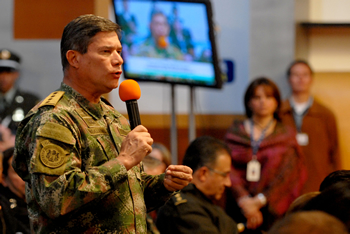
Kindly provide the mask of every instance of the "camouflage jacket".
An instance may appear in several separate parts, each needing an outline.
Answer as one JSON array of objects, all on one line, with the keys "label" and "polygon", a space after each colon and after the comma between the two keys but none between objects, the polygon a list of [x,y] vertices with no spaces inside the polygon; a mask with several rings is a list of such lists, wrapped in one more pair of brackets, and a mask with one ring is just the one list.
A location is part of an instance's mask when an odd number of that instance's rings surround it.
[{"label": "camouflage jacket", "polygon": [[137,56],[149,57],[156,58],[166,58],[179,60],[183,60],[183,55],[180,50],[174,45],[170,43],[164,48],[161,48],[157,46],[153,38],[149,38],[139,46],[139,52],[138,50]]},{"label": "camouflage jacket", "polygon": [[35,106],[21,123],[17,132],[13,166],[22,179],[26,181],[26,196],[32,231],[36,233],[147,233],[146,216],[146,203],[149,211],[163,204],[173,194],[166,190],[163,184],[164,174],[159,176],[151,176],[144,173],[142,163],[127,171],[125,167],[119,163],[117,159],[123,139],[130,130],[127,120],[103,99],[97,104],[92,104],[69,86],[62,84],[61,88],[49,96],[42,102]]}]

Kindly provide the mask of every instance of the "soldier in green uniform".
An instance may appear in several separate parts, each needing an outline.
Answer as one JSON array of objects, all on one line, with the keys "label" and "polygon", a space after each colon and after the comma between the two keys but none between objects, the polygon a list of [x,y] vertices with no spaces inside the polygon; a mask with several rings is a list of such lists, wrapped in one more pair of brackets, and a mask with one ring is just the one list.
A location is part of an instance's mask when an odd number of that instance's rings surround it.
[{"label": "soldier in green uniform", "polygon": [[160,11],[156,10],[155,12],[152,12],[150,26],[150,36],[139,46],[139,50],[136,56],[140,56],[156,58],[167,58],[172,59],[183,60],[183,55],[179,48],[175,45],[171,43],[169,36],[170,30],[170,26],[165,15]]},{"label": "soldier in green uniform", "polygon": [[21,123],[17,132],[13,167],[26,183],[26,196],[32,232],[37,233],[146,233],[146,212],[158,207],[171,197],[174,191],[181,189],[192,180],[192,169],[178,165],[170,165],[165,173],[159,176],[151,176],[144,173],[141,161],[150,152],[153,140],[145,127],[140,125],[131,131],[126,119],[100,96],[118,87],[123,60],[121,56],[122,47],[119,38],[119,26],[107,19],[91,15],[83,15],[73,20],[65,27],[61,41],[61,55],[64,77],[61,87],[32,109]]},{"label": "soldier in green uniform", "polygon": [[215,201],[220,200],[226,188],[232,185],[230,179],[231,162],[230,151],[225,143],[212,137],[206,136],[202,136],[193,141],[187,149],[183,160],[183,164],[189,166],[193,171],[193,179],[192,183],[185,187],[182,191],[171,198],[159,211],[157,215],[156,225],[161,233],[172,234],[189,234],[202,233],[231,234],[238,233],[237,225],[225,212],[222,208],[214,204]]}]

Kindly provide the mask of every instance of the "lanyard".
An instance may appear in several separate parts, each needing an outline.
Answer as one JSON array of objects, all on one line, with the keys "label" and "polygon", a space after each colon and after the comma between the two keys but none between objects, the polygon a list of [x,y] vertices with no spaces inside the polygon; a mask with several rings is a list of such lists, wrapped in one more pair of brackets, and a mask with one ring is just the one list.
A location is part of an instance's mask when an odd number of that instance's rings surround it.
[{"label": "lanyard", "polygon": [[267,130],[273,122],[274,119],[272,119],[262,131],[260,136],[258,140],[256,141],[255,142],[253,135],[254,137],[254,122],[251,118],[250,120],[251,126],[251,145],[253,153],[252,159],[255,160],[257,159],[257,157],[256,155],[259,149],[261,143],[265,136],[265,134]]},{"label": "lanyard", "polygon": [[310,97],[307,104],[307,107],[303,113],[299,114],[295,111],[295,103],[293,99],[291,97],[289,101],[293,111],[293,116],[297,131],[299,134],[301,131],[301,129],[303,121],[304,116],[307,114],[309,109],[313,103],[313,99],[314,98]]}]

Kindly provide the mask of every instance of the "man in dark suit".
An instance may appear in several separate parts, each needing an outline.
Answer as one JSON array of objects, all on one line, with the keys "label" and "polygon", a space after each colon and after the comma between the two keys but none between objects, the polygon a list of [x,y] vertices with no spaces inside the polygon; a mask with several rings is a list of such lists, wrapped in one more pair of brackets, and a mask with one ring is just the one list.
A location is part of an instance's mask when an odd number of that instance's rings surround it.
[{"label": "man in dark suit", "polygon": [[215,204],[222,196],[226,188],[231,186],[230,174],[231,168],[231,162],[230,151],[224,142],[209,136],[201,136],[194,140],[187,149],[183,161],[183,165],[190,167],[193,171],[193,178],[192,182],[169,200],[165,205],[161,207],[157,215],[156,225],[160,233],[175,234],[179,233],[184,234],[206,233],[219,234],[233,234],[238,233],[237,224],[225,212],[222,208]]},{"label": "man in dark suit", "polygon": [[18,124],[22,120],[29,110],[39,102],[39,98],[35,95],[21,90],[16,86],[16,82],[20,74],[19,72],[20,68],[20,57],[14,53],[9,50],[5,49],[0,49],[0,124],[11,129],[12,133],[15,134]]}]

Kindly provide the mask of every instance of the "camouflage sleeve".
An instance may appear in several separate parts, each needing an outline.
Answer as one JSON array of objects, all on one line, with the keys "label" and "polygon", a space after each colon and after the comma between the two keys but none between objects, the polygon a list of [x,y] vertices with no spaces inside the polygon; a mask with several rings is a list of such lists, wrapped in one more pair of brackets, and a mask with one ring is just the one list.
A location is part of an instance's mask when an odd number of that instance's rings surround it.
[{"label": "camouflage sleeve", "polygon": [[168,201],[175,192],[171,192],[166,189],[164,185],[164,181],[165,175],[164,173],[160,175],[156,176],[149,175],[144,172],[141,173],[143,184],[144,192],[144,196],[147,209],[147,213],[163,205],[167,201]]},{"label": "camouflage sleeve", "polygon": [[[96,141],[89,144],[90,152],[82,152],[79,145],[80,141],[76,134],[72,126],[61,120],[53,119],[42,124],[39,120],[37,123],[27,124],[23,132],[27,134],[21,135],[22,141],[26,142],[23,146],[27,146],[29,158],[28,166],[30,174],[31,194],[44,212],[51,218],[55,218],[74,210],[95,199],[100,199],[114,190],[121,183],[127,180],[127,171],[125,167],[119,163],[115,157],[109,160],[101,148]],[[82,156],[88,153],[88,157]],[[37,129],[32,131],[28,129]],[[18,153],[22,153],[20,149]]]}]

